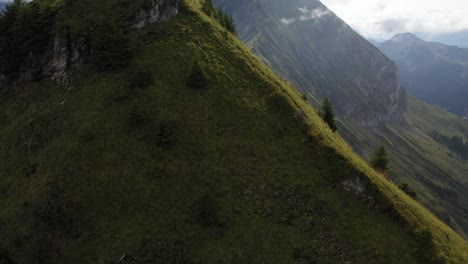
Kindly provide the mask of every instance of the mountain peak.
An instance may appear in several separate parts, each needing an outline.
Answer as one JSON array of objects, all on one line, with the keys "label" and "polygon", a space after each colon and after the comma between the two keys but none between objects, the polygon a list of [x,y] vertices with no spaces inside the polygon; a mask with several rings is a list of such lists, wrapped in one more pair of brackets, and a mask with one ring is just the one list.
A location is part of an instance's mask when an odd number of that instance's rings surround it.
[{"label": "mountain peak", "polygon": [[400,42],[404,41],[406,42],[410,41],[417,42],[423,41],[415,35],[411,33],[402,33],[395,35],[389,40],[395,42]]}]

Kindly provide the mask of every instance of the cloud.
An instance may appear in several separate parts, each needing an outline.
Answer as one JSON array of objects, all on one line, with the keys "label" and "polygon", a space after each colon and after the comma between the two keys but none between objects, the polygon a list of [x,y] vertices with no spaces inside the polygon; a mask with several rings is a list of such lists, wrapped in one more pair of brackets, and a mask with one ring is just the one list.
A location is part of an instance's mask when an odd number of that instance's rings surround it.
[{"label": "cloud", "polygon": [[298,8],[299,12],[300,13],[298,17],[288,18],[281,18],[280,21],[286,25],[297,21],[301,21],[314,20],[316,21],[320,19],[325,16],[331,15],[331,11],[326,9],[320,8],[313,9],[309,9],[306,7],[301,7],[303,8]]},{"label": "cloud", "polygon": [[289,24],[296,21],[296,19],[294,18],[281,18],[280,21],[285,24]]},{"label": "cloud", "polygon": [[328,15],[331,14],[331,11],[326,9],[319,8],[315,9],[310,9],[310,10],[306,7],[302,7],[304,8],[299,8],[299,10],[302,14],[299,18],[300,21],[312,20],[316,20]]},{"label": "cloud", "polygon": [[468,5],[466,0],[394,0],[390,1],[386,0],[322,0],[322,2],[360,33],[367,37],[378,39],[385,39],[390,37],[395,34],[405,32],[426,32],[435,34],[440,33],[453,32],[468,29]]}]

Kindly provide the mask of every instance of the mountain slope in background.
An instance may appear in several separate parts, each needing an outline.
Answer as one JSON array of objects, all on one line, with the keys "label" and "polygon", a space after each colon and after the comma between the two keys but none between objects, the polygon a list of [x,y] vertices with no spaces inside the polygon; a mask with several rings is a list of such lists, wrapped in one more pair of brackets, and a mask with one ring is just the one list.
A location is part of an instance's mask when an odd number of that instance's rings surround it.
[{"label": "mountain slope in background", "polygon": [[[351,119],[369,125],[374,125],[380,122],[400,122],[404,104],[396,67],[386,56],[356,33],[340,19],[318,1],[307,0],[279,1],[255,0],[256,1],[243,0],[239,1],[217,0],[216,3],[229,11],[233,16],[237,25],[239,37],[273,69],[295,84],[305,93],[318,98],[329,97],[334,104],[336,109],[342,119]],[[354,67],[357,63],[362,67]]]},{"label": "mountain slope in background", "polygon": [[431,42],[425,42],[411,33],[397,35],[388,41],[382,43],[379,47],[388,57],[395,61],[400,70],[402,85],[415,96],[429,103],[440,106],[449,111],[459,115],[463,115],[468,113],[468,69],[468,49],[464,49],[453,46],[447,46],[439,43]]},{"label": "mountain slope in background", "polygon": [[[468,261],[468,246],[458,235],[360,160],[340,137],[330,132],[312,107],[294,90],[265,67],[232,35],[200,10],[201,3],[194,0],[183,2],[177,18],[173,18],[178,1],[167,0],[155,1],[149,6],[137,1],[121,1],[120,9],[110,0],[98,3],[105,9],[96,10],[91,1],[71,1],[58,9],[57,24],[69,25],[71,40],[90,30],[80,22],[106,21],[114,23],[134,7],[137,14],[156,14],[153,10],[162,6],[167,8],[156,16],[137,15],[145,21],[156,21],[161,17],[170,22],[127,31],[129,50],[134,55],[127,67],[104,73],[96,71],[95,65],[82,64],[65,86],[46,79],[19,83],[2,98],[0,105],[0,183],[0,260],[9,263],[295,263],[300,261],[374,263],[460,263]],[[203,89],[188,88],[186,79],[195,63],[202,69],[208,82]],[[98,50],[91,48],[91,62]]]},{"label": "mountain slope in background", "polygon": [[[69,1],[66,10],[58,9],[58,23],[68,25],[77,38],[91,29],[78,22],[121,21],[131,7],[140,8],[142,21],[158,21],[154,15],[165,17],[166,23],[125,31],[133,57],[127,67],[105,73],[97,72],[93,65],[82,64],[65,86],[46,79],[19,83],[0,101],[0,189],[0,260],[9,263],[295,263],[304,261],[330,263],[463,263],[468,261],[468,246],[458,235],[359,159],[340,137],[329,130],[312,107],[299,94],[260,63],[237,39],[201,10],[201,2],[193,0],[183,2],[176,19],[172,17],[178,1],[167,0],[155,1],[149,7],[142,1],[100,1],[98,10],[91,1]],[[199,65],[208,81],[203,89],[193,89],[186,85],[194,64]],[[153,11],[161,6],[167,7],[161,14]],[[96,54],[96,47],[89,52]]]},{"label": "mountain slope in background", "polygon": [[430,33],[418,32],[413,34],[426,41],[437,42],[438,42],[442,43],[446,45],[450,45],[457,46],[463,48],[468,48],[468,30],[462,30],[462,31],[447,33],[442,33],[438,34]]},{"label": "mountain slope in background", "polygon": [[[468,129],[468,124],[459,118],[424,104],[408,95],[400,88],[398,70],[393,62],[375,47],[360,36],[317,0],[296,0],[292,1],[268,0],[241,1],[215,0],[216,4],[232,13],[242,40],[268,65],[282,76],[296,85],[317,107],[324,97],[330,98],[342,122],[339,131],[360,155],[366,157],[381,144],[385,145],[390,154],[392,172],[390,176],[396,183],[407,183],[418,193],[418,199],[456,230],[463,234],[468,232],[468,213],[465,209],[468,205],[468,180],[466,176],[468,164],[449,151],[446,147],[433,140],[431,134],[435,128],[449,135],[465,136]],[[431,127],[423,125],[426,120],[430,120]]]}]

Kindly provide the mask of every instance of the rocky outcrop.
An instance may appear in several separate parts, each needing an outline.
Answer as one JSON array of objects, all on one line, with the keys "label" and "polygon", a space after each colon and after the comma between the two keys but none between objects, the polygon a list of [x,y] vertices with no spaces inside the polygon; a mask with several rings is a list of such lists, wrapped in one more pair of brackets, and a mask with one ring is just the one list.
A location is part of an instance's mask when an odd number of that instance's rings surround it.
[{"label": "rocky outcrop", "polygon": [[175,17],[178,12],[179,0],[152,0],[147,9],[142,10],[136,15],[134,20],[131,24],[131,28],[141,28],[149,24],[155,23],[166,22]]},{"label": "rocky outcrop", "polygon": [[64,36],[57,35],[55,36],[49,49],[45,54],[39,56],[31,54],[27,59],[21,71],[18,82],[34,80],[49,79],[60,82],[64,82],[67,78],[70,72],[80,64],[83,63],[88,52],[85,48],[72,41],[69,36],[64,37]]},{"label": "rocky outcrop", "polygon": [[[62,83],[67,81],[73,70],[86,61],[90,52],[88,46],[80,43],[87,43],[83,39],[77,40],[73,40],[68,33],[61,35],[57,35],[50,41],[50,45],[46,52],[42,54],[29,54],[21,68],[17,79],[11,80],[4,75],[0,75],[0,95],[4,94],[15,88],[17,84],[28,81],[35,81],[45,79],[50,79]],[[137,13],[128,27],[138,29],[150,24],[166,22],[173,18],[177,15],[179,6],[179,0],[152,0],[145,9]]]},{"label": "rocky outcrop", "polygon": [[337,111],[342,119],[351,119],[359,121],[362,126],[377,126],[383,123],[398,123],[403,122],[404,118],[403,112],[405,104],[406,98],[400,84],[400,79],[398,69],[393,63],[389,63],[387,59],[381,59],[380,56],[370,57],[371,64],[371,68],[374,73],[374,78],[365,78],[357,74],[352,81],[352,85],[359,89],[362,93],[354,100],[349,100],[349,97],[338,94],[333,94],[332,101],[336,103],[337,107]]}]

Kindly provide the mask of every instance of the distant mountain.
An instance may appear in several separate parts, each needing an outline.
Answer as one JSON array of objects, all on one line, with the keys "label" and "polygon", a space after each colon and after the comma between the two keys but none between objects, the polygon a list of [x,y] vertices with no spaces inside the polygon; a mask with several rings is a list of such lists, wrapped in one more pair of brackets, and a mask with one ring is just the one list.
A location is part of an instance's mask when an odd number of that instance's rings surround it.
[{"label": "distant mountain", "polygon": [[449,111],[462,116],[468,112],[468,50],[454,46],[449,46],[433,42],[426,42],[412,34],[407,33],[397,35],[391,39],[381,44],[380,49],[388,56],[397,63],[401,74],[401,82],[405,88],[417,97],[432,104],[438,105]]},{"label": "distant mountain", "polygon": [[6,3],[4,2],[0,2],[0,12],[2,10],[6,7]]},{"label": "distant mountain", "polygon": [[428,41],[439,42],[448,45],[453,45],[458,46],[464,48],[468,48],[468,30],[464,30],[462,31],[447,33],[434,34],[432,33],[424,33],[420,32],[414,34],[416,35],[422,39]]},{"label": "distant mountain", "polygon": [[368,38],[367,41],[368,41],[372,44],[377,47],[380,47],[378,46],[382,43],[381,42],[374,39]]},{"label": "distant mountain", "polygon": [[444,134],[467,135],[468,123],[456,116],[426,104],[406,94],[400,86],[400,79],[396,65],[379,50],[354,31],[325,6],[316,0],[237,0],[214,0],[216,4],[233,15],[238,31],[239,37],[270,67],[297,86],[317,107],[325,97],[330,98],[340,118],[339,132],[357,152],[367,158],[372,150],[382,144],[387,148],[390,157],[391,179],[397,183],[409,183],[416,191],[421,202],[432,210],[447,223],[461,233],[468,233],[468,212],[463,204],[468,204],[468,186],[466,182],[466,174],[468,163],[459,159],[430,136],[435,128]]}]

